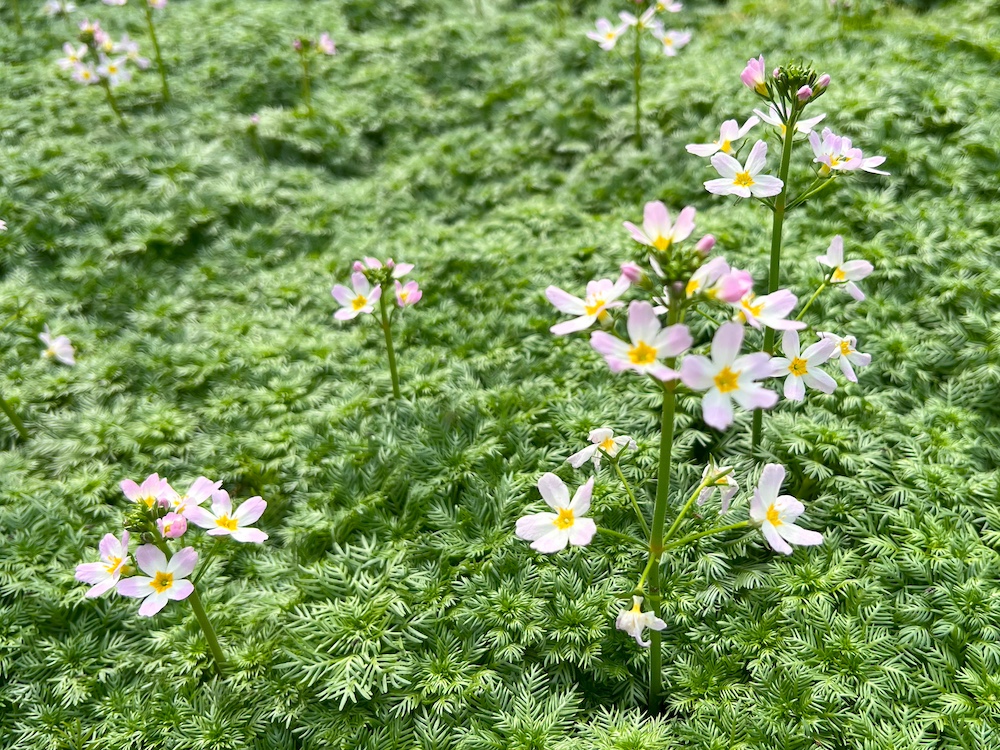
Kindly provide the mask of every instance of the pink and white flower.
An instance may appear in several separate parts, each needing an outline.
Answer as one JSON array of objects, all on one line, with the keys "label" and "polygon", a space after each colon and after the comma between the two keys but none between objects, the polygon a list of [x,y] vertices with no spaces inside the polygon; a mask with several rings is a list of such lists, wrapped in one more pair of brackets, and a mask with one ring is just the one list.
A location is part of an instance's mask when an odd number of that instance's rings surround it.
[{"label": "pink and white flower", "polygon": [[688,44],[692,37],[691,33],[674,30],[668,30],[656,35],[663,47],[664,54],[667,56],[676,56],[679,50]]},{"label": "pink and white flower", "polygon": [[131,72],[125,68],[125,57],[111,59],[101,54],[100,63],[97,69],[98,75],[105,79],[112,88],[131,80]]},{"label": "pink and white flower", "polygon": [[580,468],[587,460],[592,460],[595,468],[599,469],[603,452],[614,458],[625,448],[636,450],[636,444],[634,439],[628,436],[615,436],[612,428],[599,428],[589,432],[589,440],[593,443],[566,459],[575,468]]},{"label": "pink and white flower", "polygon": [[82,64],[82,63],[73,68],[72,79],[84,85],[89,85],[98,83],[100,79],[96,69],[93,64]]},{"label": "pink and white flower", "polygon": [[861,170],[875,174],[888,175],[884,170],[875,169],[885,161],[885,156],[864,157],[862,150],[853,146],[850,138],[836,135],[828,128],[824,128],[821,136],[814,132],[810,133],[809,140],[815,157],[814,161],[822,165],[821,172],[838,171],[850,171]]},{"label": "pink and white flower", "polygon": [[719,257],[712,260],[698,268],[691,277],[686,287],[686,296],[690,299],[698,294],[702,294],[709,299],[734,304],[738,303],[742,298],[752,290],[753,280],[748,271],[731,268],[724,258]]},{"label": "pink and white flower", "polygon": [[320,37],[317,43],[317,49],[322,53],[329,56],[336,55],[336,48],[332,39],[328,33],[324,32]]},{"label": "pink and white flower", "polygon": [[149,508],[159,505],[168,508],[170,504],[169,499],[174,493],[167,480],[154,473],[146,478],[141,485],[130,479],[123,480],[119,486],[129,501],[144,505]]},{"label": "pink and white flower", "polygon": [[194,591],[193,583],[185,579],[193,572],[199,555],[192,547],[183,548],[174,554],[168,562],[164,553],[152,544],[144,544],[136,550],[135,556],[138,567],[147,575],[130,577],[118,583],[118,593],[124,596],[144,600],[138,611],[139,616],[148,617],[160,612],[170,600],[184,600]]},{"label": "pink and white flower", "polygon": [[739,485],[733,477],[731,466],[723,466],[717,467],[710,463],[705,467],[702,477],[702,484],[714,476],[718,478],[706,485],[699,494],[697,504],[702,505],[709,500],[716,490],[720,489],[721,502],[719,514],[724,514],[728,512],[732,498],[736,495],[739,489]]},{"label": "pink and white flower", "polygon": [[87,55],[88,49],[86,45],[81,45],[77,47],[68,42],[63,45],[63,50],[65,57],[59,59],[57,63],[62,70],[70,70],[75,68],[82,63],[83,58]]},{"label": "pink and white flower", "polygon": [[75,365],[75,351],[69,338],[65,335],[53,336],[50,331],[49,326],[45,324],[43,332],[39,334],[39,338],[46,347],[42,352],[41,357],[50,359],[53,358],[62,363],[68,365]]},{"label": "pink and white flower", "polygon": [[757,59],[748,60],[747,64],[740,76],[743,83],[752,90],[761,95],[766,95],[767,91],[765,73],[765,65],[764,56],[762,55]]},{"label": "pink and white flower", "polygon": [[596,21],[596,31],[588,32],[587,37],[592,40],[598,42],[601,49],[607,51],[613,50],[619,38],[628,28],[628,24],[622,24],[618,26],[613,26],[609,20],[605,18],[601,18]]},{"label": "pink and white flower", "polygon": [[74,3],[67,0],[48,0],[43,7],[43,11],[45,15],[53,17],[60,16],[67,16],[76,10],[77,6]]},{"label": "pink and white flower", "polygon": [[422,293],[417,282],[412,280],[403,285],[400,281],[396,280],[395,285],[396,300],[399,307],[406,307],[414,305],[422,299]]},{"label": "pink and white flower", "polygon": [[706,392],[702,404],[704,421],[710,426],[723,431],[732,423],[734,417],[732,401],[748,410],[773,407],[778,399],[777,394],[764,388],[757,381],[765,378],[771,373],[770,358],[764,351],[740,356],[739,352],[743,341],[744,329],[739,323],[729,322],[719,327],[713,338],[710,357],[698,355],[686,357],[682,364],[680,376],[685,385],[693,390]]},{"label": "pink and white flower", "polygon": [[129,531],[124,531],[120,540],[110,533],[104,536],[99,546],[100,562],[86,563],[78,565],[75,572],[76,581],[92,584],[92,588],[86,593],[86,597],[93,598],[102,595],[116,586],[123,573],[128,571],[129,557],[128,553],[129,539]]},{"label": "pink and white flower", "polygon": [[854,282],[862,280],[872,273],[874,269],[873,264],[865,260],[857,260],[844,262],[843,236],[838,235],[833,238],[826,254],[817,257],[816,259],[820,264],[832,269],[829,283],[833,285],[842,285],[855,300],[862,302],[866,296]]},{"label": "pink and white flower", "polygon": [[787,555],[793,554],[791,545],[804,546],[814,546],[822,544],[823,538],[820,533],[801,528],[794,523],[804,511],[804,506],[800,501],[789,495],[778,495],[786,473],[785,468],[778,464],[767,464],[764,468],[750,504],[750,517],[752,522],[760,528],[766,542],[774,551]]},{"label": "pink and white flower", "polygon": [[709,157],[719,152],[730,154],[734,151],[733,147],[735,143],[743,138],[760,120],[755,116],[749,118],[741,128],[735,119],[727,120],[721,125],[719,139],[711,143],[703,144],[688,144],[685,149],[690,153],[698,156]]},{"label": "pink and white flower", "polygon": [[168,483],[164,492],[165,506],[170,508],[174,512],[181,515],[185,515],[189,507],[201,505],[222,487],[222,481],[214,482],[206,477],[202,476],[196,479],[185,494],[179,494]]},{"label": "pink and white flower", "polygon": [[[787,116],[785,116],[783,107],[780,109],[773,104],[770,104],[768,114],[755,108],[754,112],[762,121],[778,129],[783,137],[787,129],[785,123]],[[795,125],[795,131],[804,134],[809,134],[817,124],[823,120],[827,115],[821,114],[815,117],[798,120]]]},{"label": "pink and white flower", "polygon": [[334,286],[331,293],[333,297],[343,307],[335,313],[335,318],[342,321],[350,320],[361,314],[369,314],[374,312],[374,303],[380,299],[382,289],[379,285],[373,288],[363,273],[355,271],[351,277],[353,291],[342,285],[338,284]]},{"label": "pink and white flower", "polygon": [[150,59],[143,57],[139,54],[139,45],[126,34],[124,34],[115,46],[114,51],[117,54],[124,54],[126,60],[136,65],[139,69],[144,70],[148,68],[150,64]]},{"label": "pink and white flower", "polygon": [[662,201],[652,201],[645,204],[642,230],[632,223],[627,221],[622,224],[635,240],[641,244],[652,247],[662,252],[669,248],[673,243],[680,242],[689,237],[695,228],[694,216],[696,211],[694,207],[685,207],[678,216],[676,224],[672,225],[669,213]]},{"label": "pink and white flower", "polygon": [[167,4],[168,0],[148,0],[149,6],[154,9],[161,10],[165,8]]},{"label": "pink and white flower", "polygon": [[763,141],[757,141],[748,156],[745,166],[727,153],[716,153],[710,161],[722,177],[704,182],[704,187],[711,193],[721,195],[735,195],[745,198],[755,197],[760,198],[778,195],[783,190],[783,182],[776,177],[760,174],[766,165],[767,144]]},{"label": "pink and white flower", "polygon": [[187,531],[187,518],[175,512],[171,512],[156,521],[157,527],[162,537],[171,539],[180,537]]},{"label": "pink and white flower", "polygon": [[784,356],[772,358],[771,362],[773,369],[772,373],[774,377],[785,376],[784,394],[787,399],[797,401],[804,401],[806,386],[828,394],[836,390],[836,381],[819,367],[829,360],[836,346],[835,342],[824,339],[808,347],[805,351],[800,353],[800,341],[797,331],[785,330],[782,336],[782,349]]},{"label": "pink and white flower", "polygon": [[538,480],[538,488],[543,499],[554,512],[546,512],[525,516],[517,520],[516,533],[518,538],[532,542],[531,547],[539,552],[550,554],[564,549],[567,545],[582,546],[589,544],[597,530],[595,522],[585,516],[590,507],[594,481],[593,477],[578,489],[571,501],[567,487],[559,477],[552,473],[546,473]]},{"label": "pink and white flower", "polygon": [[678,2],[669,2],[666,0],[658,0],[655,6],[656,12],[664,12],[677,13],[681,11],[683,7],[682,3]]},{"label": "pink and white flower", "polygon": [[[396,263],[392,258],[388,258],[384,265],[384,267],[392,271],[392,278],[397,279],[401,278],[413,270],[414,265],[407,263]],[[383,268],[383,263],[377,258],[367,256],[361,261],[355,261],[352,271],[359,272],[366,270],[375,270]]]},{"label": "pink and white flower", "polygon": [[634,27],[638,30],[655,26],[656,7],[653,6],[644,11],[638,19],[635,15],[624,11],[619,13],[619,17],[624,24],[628,26]]},{"label": "pink and white flower", "polygon": [[591,343],[594,349],[604,356],[613,373],[618,373],[627,370],[649,375],[661,381],[673,380],[679,376],[677,372],[658,360],[665,358],[674,358],[691,347],[693,340],[687,326],[680,323],[662,328],[652,305],[643,301],[634,301],[629,305],[627,329],[631,342],[626,342],[607,332],[597,330],[591,334]]},{"label": "pink and white flower", "polygon": [[633,595],[633,604],[632,609],[620,612],[616,620],[616,628],[635,638],[638,645],[642,647],[649,647],[651,642],[642,640],[642,631],[647,628],[660,631],[666,628],[666,623],[652,611],[642,612],[643,597]]},{"label": "pink and white flower", "polygon": [[751,327],[759,329],[763,326],[769,327],[775,330],[797,330],[807,327],[804,322],[786,319],[797,303],[797,297],[788,290],[779,290],[771,294],[758,297],[751,291],[744,295],[735,306],[737,310],[736,319],[741,322],[747,322]]},{"label": "pink and white flower", "polygon": [[268,539],[268,534],[258,529],[249,527],[261,517],[267,506],[266,502],[259,496],[252,497],[241,504],[234,513],[229,493],[224,490],[219,490],[213,494],[211,507],[208,509],[198,506],[189,507],[186,512],[187,519],[198,526],[207,530],[208,535],[216,536],[227,535],[239,542],[261,543]]},{"label": "pink and white flower", "polygon": [[819,336],[836,344],[830,359],[838,361],[841,371],[850,382],[858,382],[857,376],[852,365],[863,367],[870,364],[872,358],[870,354],[862,353],[857,350],[857,338],[849,335],[842,338],[833,333],[827,332],[821,332]]},{"label": "pink and white flower", "polygon": [[630,282],[624,274],[614,283],[607,278],[588,282],[584,300],[576,297],[554,286],[547,287],[545,293],[548,300],[561,312],[576,316],[573,320],[566,321],[552,326],[549,330],[555,335],[563,335],[588,329],[595,321],[609,317],[606,310],[621,307],[625,304],[617,300],[629,289]]}]

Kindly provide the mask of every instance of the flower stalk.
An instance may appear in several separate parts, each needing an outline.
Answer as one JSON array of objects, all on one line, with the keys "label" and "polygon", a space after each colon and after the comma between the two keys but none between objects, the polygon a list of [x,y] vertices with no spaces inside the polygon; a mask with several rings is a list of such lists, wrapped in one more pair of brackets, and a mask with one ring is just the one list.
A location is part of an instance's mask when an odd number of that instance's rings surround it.
[{"label": "flower stalk", "polygon": [[195,616],[199,623],[213,656],[215,669],[218,675],[222,677],[227,664],[214,629],[201,602],[197,589],[194,589],[188,598]]},{"label": "flower stalk", "polygon": [[169,103],[171,97],[167,79],[166,70],[157,36],[153,19],[152,9],[147,1],[144,5],[147,24],[161,80],[162,94],[163,104]]},{"label": "flower stalk", "polygon": [[634,36],[633,69],[634,97],[634,136],[636,148],[643,149],[643,139],[641,127],[641,77],[643,61],[642,59],[641,44],[642,39],[638,29],[636,29]]},{"label": "flower stalk", "polygon": [[399,381],[393,344],[391,330],[387,301],[387,290],[383,286],[383,291],[379,299],[381,316],[381,322],[385,338],[386,347],[394,398],[398,400],[401,396]]},{"label": "flower stalk", "polygon": [[23,440],[28,440],[30,435],[23,422],[11,405],[0,395],[0,410],[2,410]]}]

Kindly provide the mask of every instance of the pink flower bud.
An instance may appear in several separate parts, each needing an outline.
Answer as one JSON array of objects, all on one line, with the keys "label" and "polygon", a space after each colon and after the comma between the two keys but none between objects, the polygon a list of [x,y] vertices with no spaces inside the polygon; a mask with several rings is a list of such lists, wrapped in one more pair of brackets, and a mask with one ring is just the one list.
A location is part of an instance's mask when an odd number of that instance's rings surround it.
[{"label": "pink flower bud", "polygon": [[762,95],[766,94],[767,90],[764,78],[765,64],[763,54],[757,59],[748,60],[747,64],[741,74],[741,80],[747,87]]},{"label": "pink flower bud", "polygon": [[831,77],[827,74],[823,74],[817,81],[817,87],[824,88],[828,87],[831,81]]},{"label": "pink flower bud", "polygon": [[708,234],[699,240],[695,247],[696,251],[706,256],[713,248],[716,243],[716,239],[712,234]]},{"label": "pink flower bud", "polygon": [[800,101],[806,101],[812,98],[813,94],[813,89],[807,85],[803,85],[797,92],[797,96]]},{"label": "pink flower bud", "polygon": [[628,262],[621,265],[621,272],[631,283],[635,284],[640,283],[644,276],[644,274],[640,266],[633,262]]},{"label": "pink flower bud", "polygon": [[732,269],[730,273],[722,277],[718,283],[718,288],[717,299],[724,302],[732,304],[738,303],[752,288],[753,284],[752,276],[746,270]]},{"label": "pink flower bud", "polygon": [[777,67],[773,69],[772,73],[772,77],[776,79],[779,78],[780,74],[780,67]]},{"label": "pink flower bud", "polygon": [[366,269],[365,265],[360,261],[355,261],[352,267],[352,272],[359,272],[363,273]]},{"label": "pink flower bud", "polygon": [[385,264],[386,268],[390,270],[394,269],[396,264],[392,258],[388,258]]},{"label": "pink flower bud", "polygon": [[251,124],[255,126],[259,124],[260,120],[260,118],[259,114],[254,113],[256,114],[251,115],[250,120]]},{"label": "pink flower bud", "polygon": [[187,531],[187,519],[183,516],[174,512],[170,512],[163,517],[157,520],[157,526],[161,535],[165,538],[179,538]]},{"label": "pink flower bud", "polygon": [[297,51],[301,51],[302,49],[302,43],[301,39],[296,38],[298,39],[293,40],[292,47]]}]

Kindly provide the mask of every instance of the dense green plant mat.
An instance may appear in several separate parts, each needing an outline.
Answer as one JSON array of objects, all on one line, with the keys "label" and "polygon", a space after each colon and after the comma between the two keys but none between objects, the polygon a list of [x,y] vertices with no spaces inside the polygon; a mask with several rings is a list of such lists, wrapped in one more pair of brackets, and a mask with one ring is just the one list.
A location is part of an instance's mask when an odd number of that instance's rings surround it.
[{"label": "dense green plant mat", "polygon": [[[0,102],[0,215],[11,227],[0,239],[0,388],[35,433],[26,443],[4,422],[0,460],[0,746],[21,748],[832,748],[1000,748],[1000,258],[996,179],[1000,163],[1000,3],[967,0],[919,15],[904,7],[835,20],[816,2],[691,3],[683,15],[695,38],[678,58],[648,64],[646,150],[632,148],[628,67],[584,38],[594,19],[621,6],[597,2],[560,21],[554,5],[465,2],[172,1],[158,21],[175,102],[161,112],[154,69],[119,91],[130,133],[120,132],[98,89],[81,89],[54,65],[70,26],[43,18],[24,0],[25,32],[0,31],[5,65]],[[658,405],[578,339],[553,339],[547,327],[560,318],[540,293],[551,282],[570,290],[614,272],[633,247],[620,221],[639,218],[646,199],[699,207],[699,230],[716,233],[722,253],[763,277],[767,219],[759,206],[732,206],[703,192],[704,162],[683,152],[754,106],[737,79],[746,59],[763,51],[771,61],[805,56],[835,80],[819,106],[842,133],[887,158],[892,177],[855,182],[789,220],[784,278],[796,290],[819,282],[815,260],[836,233],[877,266],[861,305],[830,293],[812,307],[833,329],[847,324],[874,359],[859,382],[800,406],[784,402],[766,422],[765,455],[783,463],[825,545],[779,560],[752,537],[707,540],[665,565],[665,714],[652,719],[643,712],[646,656],[613,620],[644,559],[604,540],[548,559],[513,537],[514,520],[538,497],[534,484],[544,470],[582,482],[564,461],[601,424],[640,438],[632,476],[655,473]],[[157,471],[182,484],[204,473],[242,498],[262,494],[269,542],[214,558],[203,594],[232,665],[225,681],[215,680],[202,632],[183,601],[144,621],[130,599],[85,600],[72,574],[126,507],[117,482]],[[329,288],[369,253],[415,262],[426,296],[397,330],[404,401],[393,403],[376,321],[336,324]],[[738,474],[750,468],[745,439],[728,443],[700,424],[698,402],[684,400],[676,494],[696,484],[707,454],[736,456]],[[313,120],[295,116],[299,73],[290,38],[330,30],[341,52],[317,69]],[[146,43],[141,12],[84,1],[81,12]],[[72,369],[39,359],[42,324],[73,337],[79,363]],[[626,528],[628,500],[608,474],[598,478],[594,508]],[[256,142],[247,127],[253,112],[262,117]]]}]

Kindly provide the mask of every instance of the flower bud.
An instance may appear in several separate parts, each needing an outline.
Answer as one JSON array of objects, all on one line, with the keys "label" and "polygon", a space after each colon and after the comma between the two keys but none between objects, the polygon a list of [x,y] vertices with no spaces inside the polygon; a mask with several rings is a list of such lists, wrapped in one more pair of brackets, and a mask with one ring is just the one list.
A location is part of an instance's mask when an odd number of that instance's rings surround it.
[{"label": "flower bud", "polygon": [[366,269],[365,265],[360,261],[355,261],[352,267],[352,272],[359,272],[363,273]]},{"label": "flower bud", "polygon": [[825,88],[829,86],[831,81],[831,77],[827,74],[823,74],[817,81],[817,86],[820,88]]},{"label": "flower bud", "polygon": [[627,278],[632,284],[636,284],[640,283],[644,276],[644,274],[640,266],[633,262],[629,262],[621,264],[621,274]]},{"label": "flower bud", "polygon": [[161,535],[165,538],[178,538],[186,532],[187,528],[187,519],[174,511],[157,520],[157,526]]},{"label": "flower bud", "polygon": [[251,125],[255,126],[259,125],[260,119],[260,118],[259,114],[254,114],[250,116],[250,121]]},{"label": "flower bud", "polygon": [[292,47],[297,51],[301,51],[303,47],[302,40],[297,38],[297,39],[293,40]]},{"label": "flower bud", "polygon": [[807,101],[812,98],[813,94],[813,89],[807,85],[803,85],[797,92],[797,96],[800,101]]},{"label": "flower bud", "polygon": [[720,279],[717,285],[718,289],[716,298],[720,301],[732,304],[737,303],[742,299],[747,292],[751,291],[753,284],[752,276],[745,270],[733,269]]},{"label": "flower bud", "polygon": [[393,270],[395,267],[395,263],[393,259],[392,258],[388,258],[385,263],[385,267],[390,270]]},{"label": "flower bud", "polygon": [[773,69],[772,73],[772,77],[776,79],[780,78],[780,67],[777,67]]},{"label": "flower bud", "polygon": [[707,255],[713,248],[716,243],[716,239],[712,234],[707,234],[699,240],[695,247],[696,251],[703,255]]}]

